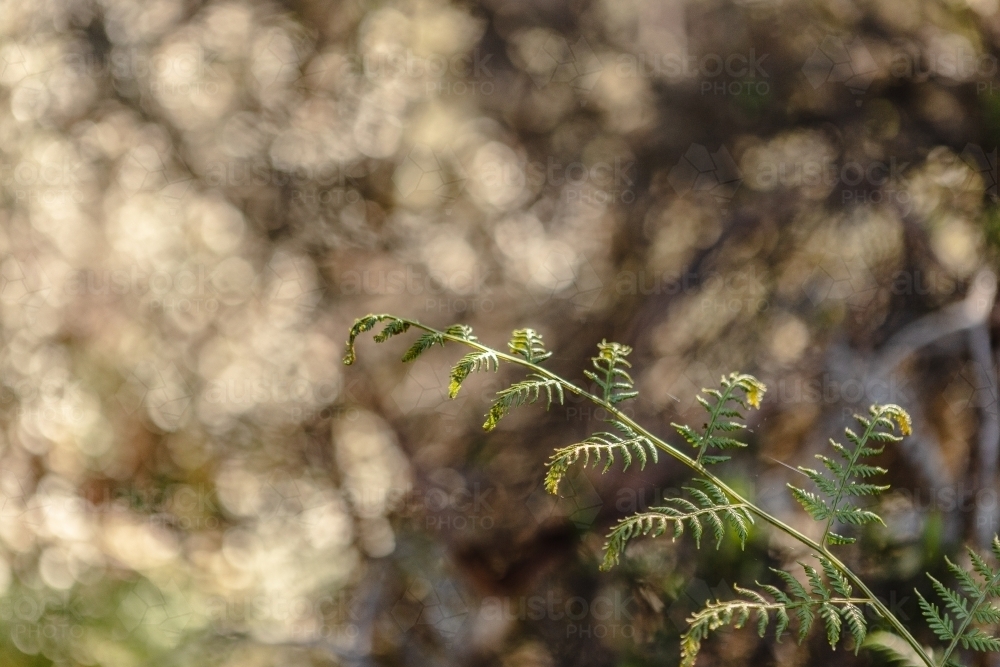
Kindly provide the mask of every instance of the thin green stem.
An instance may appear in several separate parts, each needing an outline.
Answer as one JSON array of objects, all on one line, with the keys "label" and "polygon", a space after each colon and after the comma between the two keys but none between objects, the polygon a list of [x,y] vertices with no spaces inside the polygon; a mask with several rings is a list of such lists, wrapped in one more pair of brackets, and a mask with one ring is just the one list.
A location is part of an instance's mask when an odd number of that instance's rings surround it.
[{"label": "thin green stem", "polygon": [[874,415],[858,444],[853,452],[845,473],[839,481],[837,492],[830,509],[830,515],[827,521],[822,538],[819,543],[825,547],[834,521],[836,520],[836,513],[837,507],[842,498],[845,486],[848,482],[850,471],[854,468],[867,441],[871,435],[875,427],[878,420],[884,412]]},{"label": "thin green stem", "polygon": [[613,391],[614,374],[615,366],[612,360],[607,360],[607,368],[604,372],[605,378],[605,382],[603,388],[603,401],[610,404]]},{"label": "thin green stem", "polygon": [[700,465],[708,446],[708,441],[716,425],[719,415],[725,404],[728,401],[737,385],[733,383],[722,392],[716,405],[710,411],[710,419],[706,427],[704,435],[695,460]]},{"label": "thin green stem", "polygon": [[442,336],[446,340],[460,343],[481,351],[492,351],[498,358],[513,364],[527,368],[537,374],[559,383],[567,391],[584,398],[603,408],[616,419],[632,428],[637,433],[645,437],[657,447],[710,481],[721,489],[731,498],[734,504],[742,504],[764,521],[826,558],[839,570],[866,596],[863,601],[875,609],[909,645],[927,667],[937,667],[925,650],[902,623],[872,592],[860,578],[826,548],[825,544],[818,543],[789,525],[749,501],[709,471],[698,461],[654,435],[618,409],[614,405],[566,380],[560,376],[523,358],[495,350],[481,343],[434,329],[415,321],[398,318],[416,328]]},{"label": "thin green stem", "polygon": [[[804,607],[813,607],[825,604],[841,605],[850,604],[856,605],[869,604],[870,601],[866,598],[831,598],[829,599],[815,599],[807,601],[794,601],[790,604],[776,603],[763,604],[741,599],[717,605],[713,608],[726,607],[746,607],[754,609],[771,610],[782,608],[792,610]],[[708,608],[694,614],[695,617],[706,615],[711,612],[712,608]]]}]

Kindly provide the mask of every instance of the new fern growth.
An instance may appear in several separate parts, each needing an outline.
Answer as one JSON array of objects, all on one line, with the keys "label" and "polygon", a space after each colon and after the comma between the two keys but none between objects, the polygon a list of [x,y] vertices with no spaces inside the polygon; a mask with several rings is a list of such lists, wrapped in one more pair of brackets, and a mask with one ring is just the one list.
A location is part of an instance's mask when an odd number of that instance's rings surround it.
[{"label": "new fern growth", "polygon": [[855,481],[851,479],[864,479],[888,472],[884,468],[863,464],[859,459],[881,454],[885,446],[870,446],[869,442],[888,443],[900,442],[903,438],[893,434],[894,425],[891,419],[897,421],[903,434],[910,434],[909,416],[898,405],[871,406],[869,419],[858,415],[854,416],[864,429],[860,437],[849,428],[845,429],[846,439],[855,446],[852,451],[831,439],[830,443],[842,461],[822,455],[815,456],[828,469],[826,473],[799,466],[799,470],[809,478],[826,498],[789,484],[792,495],[814,520],[826,522],[821,544],[839,545],[853,543],[855,539],[831,532],[835,522],[854,525],[863,525],[873,523],[883,523],[881,518],[873,512],[859,508],[847,502],[849,497],[878,495],[890,487]]},{"label": "new fern growth", "polygon": [[[567,391],[604,409],[608,426],[575,444],[557,449],[546,466],[545,489],[555,495],[572,464],[600,465],[605,473],[620,459],[624,470],[637,460],[641,469],[664,453],[687,466],[695,476],[682,497],[664,499],[664,504],[620,520],[607,536],[602,570],[618,564],[632,539],[669,534],[674,540],[689,532],[699,547],[707,532],[718,549],[728,529],[744,546],[755,526],[764,523],[800,542],[811,554],[817,566],[800,561],[798,574],[772,567],[773,582],[735,588],[737,599],[712,601],[688,619],[689,626],[681,639],[681,665],[693,666],[703,643],[713,632],[727,626],[739,628],[752,621],[762,638],[772,623],[776,642],[793,629],[800,644],[815,627],[822,627],[832,649],[844,641],[856,652],[863,646],[885,653],[896,662],[927,667],[957,667],[957,651],[1000,652],[1000,640],[989,631],[1000,622],[1000,566],[994,570],[979,554],[969,549],[969,569],[945,560],[958,585],[952,588],[928,575],[940,602],[929,600],[917,592],[920,608],[929,628],[945,646],[937,650],[923,646],[908,629],[833,552],[856,539],[845,534],[850,528],[883,521],[872,509],[858,504],[861,499],[873,498],[889,487],[867,481],[887,471],[866,461],[910,433],[910,416],[898,405],[872,405],[867,416],[856,415],[861,434],[845,428],[847,446],[831,440],[833,456],[817,455],[824,469],[798,468],[814,488],[789,487],[792,495],[810,517],[822,525],[822,537],[816,541],[742,496],[708,469],[730,458],[729,453],[748,446],[733,435],[746,428],[743,411],[759,407],[767,387],[751,375],[734,373],[722,378],[719,388],[704,389],[698,400],[709,416],[700,431],[683,424],[671,424],[693,451],[692,455],[648,431],[619,409],[619,404],[639,395],[629,372],[631,347],[602,340],[590,368],[582,372],[598,389],[594,394],[541,366],[550,356],[539,333],[530,329],[514,330],[506,353],[482,344],[467,326],[457,324],[442,331],[386,313],[359,318],[350,329],[344,364],[354,364],[356,337],[384,324],[374,338],[379,344],[415,328],[422,333],[403,356],[403,362],[412,361],[436,345],[458,344],[470,349],[451,370],[449,394],[453,399],[473,372],[497,371],[502,361],[528,370],[526,377],[499,391],[483,426],[489,432],[513,409],[532,402],[563,403]],[[869,634],[866,606],[880,627]],[[1000,540],[994,539],[993,554],[1000,562]]]},{"label": "new fern growth", "polygon": [[[720,390],[712,389],[701,390],[715,401],[714,405],[707,399],[700,395],[695,397],[709,415],[709,421],[705,424],[703,433],[699,433],[689,426],[673,423],[671,424],[685,440],[697,450],[696,461],[706,466],[731,459],[729,455],[707,455],[709,447],[721,450],[744,448],[746,444],[732,437],[715,435],[715,431],[730,432],[746,429],[745,425],[731,420],[744,417],[733,404],[745,409],[748,407],[759,408],[761,399],[766,389],[765,385],[751,375],[732,373],[728,378],[722,377]],[[744,393],[745,399],[737,394],[737,389]]]},{"label": "new fern growth", "polygon": [[617,343],[609,343],[605,340],[598,344],[599,355],[592,358],[592,363],[597,372],[585,370],[584,375],[595,382],[602,390],[602,397],[605,402],[615,404],[637,396],[638,392],[633,389],[634,382],[626,368],[630,368],[631,364],[626,358],[633,350],[628,346]]}]

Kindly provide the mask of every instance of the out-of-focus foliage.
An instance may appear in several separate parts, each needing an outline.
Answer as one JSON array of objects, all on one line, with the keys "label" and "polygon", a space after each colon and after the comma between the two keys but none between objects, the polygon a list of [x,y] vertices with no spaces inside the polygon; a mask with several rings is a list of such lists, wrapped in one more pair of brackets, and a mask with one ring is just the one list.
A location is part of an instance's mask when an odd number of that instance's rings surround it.
[{"label": "out-of-focus foliage", "polygon": [[[852,414],[875,402],[899,402],[914,416],[914,437],[884,453],[892,487],[879,506],[887,526],[870,526],[848,560],[877,580],[876,592],[917,619],[912,582],[932,591],[916,573],[967,538],[981,543],[997,529],[997,381],[992,347],[996,282],[1000,14],[995,0],[846,2],[607,0],[584,2],[182,2],[178,0],[5,0],[0,18],[0,663],[14,665],[673,664],[684,617],[736,580],[750,580],[799,557],[783,542],[728,544],[697,569],[685,546],[631,545],[627,565],[605,575],[596,571],[606,528],[686,483],[681,470],[665,463],[608,475],[569,474],[554,500],[544,491],[544,463],[554,449],[588,437],[602,416],[568,395],[564,406],[512,413],[485,436],[479,428],[500,381],[494,372],[471,374],[455,401],[448,401],[450,358],[436,345],[411,364],[385,363],[407,351],[391,340],[342,370],[340,341],[355,316],[393,311],[440,326],[463,321],[497,348],[514,328],[532,327],[556,351],[545,365],[578,380],[595,344],[605,338],[630,345],[637,398],[620,405],[664,433],[699,416],[696,393],[733,368],[762,377],[775,399],[749,423],[760,457],[754,469],[718,466],[719,473],[804,531],[809,519],[779,492]],[[737,634],[702,651],[703,664],[839,664],[855,658]]]}]

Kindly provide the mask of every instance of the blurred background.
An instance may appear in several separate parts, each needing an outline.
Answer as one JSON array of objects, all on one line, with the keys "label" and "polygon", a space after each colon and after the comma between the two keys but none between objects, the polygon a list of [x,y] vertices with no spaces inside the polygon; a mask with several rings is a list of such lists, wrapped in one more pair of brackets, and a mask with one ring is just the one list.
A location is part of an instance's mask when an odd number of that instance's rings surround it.
[{"label": "blurred background", "polygon": [[[985,545],[998,528],[997,286],[1000,13],[997,0],[771,0],[387,1],[2,0],[0,15],[0,664],[72,666],[675,665],[685,617],[702,604],[808,555],[761,529],[742,554],[732,541],[697,552],[689,541],[637,540],[616,569],[599,573],[603,536],[615,521],[678,493],[690,475],[670,460],[625,472],[574,471],[556,498],[540,486],[550,452],[602,428],[602,414],[584,403],[519,409],[489,435],[479,428],[494,391],[520,377],[512,368],[471,377],[455,402],[446,400],[447,372],[463,351],[437,348],[410,365],[398,362],[410,340],[359,341],[359,363],[342,367],[343,342],[354,317],[386,311],[439,327],[468,323],[483,341],[503,349],[512,328],[533,326],[556,353],[547,366],[578,382],[601,338],[631,344],[640,396],[626,410],[655,432],[676,442],[670,421],[702,422],[694,394],[729,370],[755,373],[770,386],[762,410],[751,415],[751,449],[721,469],[724,478],[803,531],[815,531],[784,485],[872,402],[898,402],[913,414],[916,434],[880,457],[893,488],[878,507],[887,522],[842,551],[890,608],[930,642],[912,591],[964,544]],[[801,646],[734,631],[707,642],[700,665],[878,665],[871,653],[829,652],[820,633]]]}]

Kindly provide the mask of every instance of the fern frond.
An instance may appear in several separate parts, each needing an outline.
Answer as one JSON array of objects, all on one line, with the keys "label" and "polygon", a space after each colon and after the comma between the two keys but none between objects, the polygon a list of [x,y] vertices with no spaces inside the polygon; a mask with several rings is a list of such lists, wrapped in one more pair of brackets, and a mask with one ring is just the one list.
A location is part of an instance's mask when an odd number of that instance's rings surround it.
[{"label": "fern frond", "polygon": [[445,342],[444,336],[434,331],[433,333],[424,333],[418,338],[402,357],[402,362],[408,362],[416,360],[422,354],[436,344],[444,346]]},{"label": "fern frond", "polygon": [[[834,649],[840,641],[844,625],[853,640],[855,654],[865,641],[867,633],[866,619],[859,606],[870,602],[865,598],[852,598],[843,574],[827,559],[820,557],[823,572],[829,576],[830,587],[815,568],[801,563],[810,583],[811,593],[790,573],[772,568],[772,572],[782,580],[791,592],[791,597],[775,586],[757,584],[774,601],[768,601],[761,593],[734,586],[735,591],[747,599],[710,602],[701,610],[688,619],[689,627],[682,637],[682,667],[690,667],[694,665],[703,640],[713,631],[731,625],[739,629],[752,614],[758,618],[757,628],[759,636],[764,637],[771,614],[776,618],[776,638],[779,642],[793,615],[797,618],[799,644],[806,638],[817,616],[822,622],[828,641]],[[830,585],[837,594],[831,592]]]},{"label": "fern frond", "polygon": [[946,613],[942,614],[937,606],[929,602],[921,595],[919,591],[916,591],[920,608],[932,631],[943,641],[947,641],[955,639],[954,625],[951,619]]},{"label": "fern frond", "polygon": [[[701,389],[709,398],[700,395],[696,397],[709,416],[704,432],[700,433],[688,426],[674,423],[671,424],[684,439],[697,450],[696,461],[704,465],[717,463],[730,459],[725,455],[707,455],[707,449],[712,448],[722,450],[744,448],[746,444],[732,437],[714,435],[716,431],[733,432],[747,428],[744,424],[731,419],[744,417],[736,406],[746,409],[748,407],[759,408],[761,399],[766,390],[766,386],[751,375],[732,373],[727,377],[723,376],[721,380],[721,390],[709,389]],[[743,396],[738,395],[735,390],[742,390]],[[714,399],[714,404],[708,399]]]},{"label": "fern frond", "polygon": [[[372,330],[379,322],[388,321],[387,325],[377,334],[372,339],[377,343],[382,343],[394,336],[408,331],[411,326],[411,322],[386,314],[370,314],[356,320],[350,330],[343,361],[344,365],[352,365],[356,359],[355,343],[357,338],[360,334]],[[459,324],[453,325],[442,332],[432,331],[422,334],[403,356],[402,361],[407,362],[415,360],[424,352],[437,344],[444,346],[446,340],[445,335],[455,336],[470,342],[477,342],[476,337],[472,335],[471,327]]]},{"label": "fern frond", "polygon": [[478,342],[478,338],[472,334],[472,330],[471,326],[461,324],[457,324],[448,327],[444,332],[445,334],[457,337],[470,342]]},{"label": "fern frond", "polygon": [[531,374],[525,379],[497,392],[497,398],[488,413],[483,428],[487,431],[493,430],[502,418],[508,414],[511,410],[526,403],[535,403],[544,390],[547,400],[547,409],[550,407],[555,397],[561,405],[564,401],[563,387],[560,382],[538,374]]},{"label": "fern frond", "polygon": [[453,399],[457,396],[463,382],[471,373],[483,370],[490,371],[491,364],[495,373],[499,368],[499,361],[496,353],[491,350],[474,351],[467,354],[453,367],[450,374],[449,397]]},{"label": "fern frond", "polygon": [[616,450],[620,453],[624,462],[623,470],[631,466],[633,454],[639,459],[640,469],[644,469],[649,456],[657,463],[658,455],[656,447],[647,437],[639,435],[631,427],[616,419],[608,420],[622,435],[606,431],[595,433],[581,442],[556,450],[547,464],[548,470],[545,480],[545,487],[548,492],[554,494],[558,493],[558,485],[570,466],[582,457],[585,468],[593,457],[595,467],[604,456],[605,462],[602,472],[607,472],[614,463]]},{"label": "fern frond", "polygon": [[[816,489],[791,488],[793,495],[815,519],[827,522],[822,541],[818,544],[707,472],[704,466],[728,459],[724,452],[747,446],[737,436],[744,428],[742,409],[758,408],[766,387],[750,375],[733,373],[723,378],[720,389],[704,389],[697,399],[710,416],[702,431],[675,424],[677,431],[698,453],[692,459],[621,413],[614,406],[637,395],[627,358],[632,351],[627,345],[602,341],[585,375],[602,389],[591,393],[538,366],[552,354],[545,349],[541,336],[531,329],[517,329],[508,344],[509,354],[483,346],[466,325],[455,325],[442,332],[389,314],[370,314],[355,321],[347,341],[344,364],[354,363],[356,337],[385,324],[373,338],[380,343],[416,327],[422,333],[402,358],[410,362],[435,345],[455,342],[474,348],[452,368],[449,394],[454,398],[472,372],[498,370],[500,360],[528,368],[529,376],[498,392],[483,427],[491,431],[513,408],[545,398],[548,408],[554,399],[562,403],[566,389],[612,413],[610,432],[595,433],[582,442],[557,450],[550,460],[545,486],[554,493],[569,466],[583,459],[584,466],[602,464],[605,472],[620,458],[626,468],[636,459],[642,467],[662,449],[704,477],[685,489],[685,495],[621,521],[609,532],[602,569],[617,564],[631,538],[669,533],[675,538],[689,530],[698,545],[706,534],[719,546],[728,530],[745,545],[755,514],[817,554],[819,568],[802,564],[803,576],[797,578],[782,570],[772,570],[779,585],[761,584],[754,590],[735,587],[740,599],[712,602],[688,619],[691,625],[682,638],[682,665],[693,665],[702,642],[711,632],[728,624],[739,628],[753,621],[762,637],[773,619],[778,642],[793,624],[800,643],[816,625],[822,625],[832,647],[849,634],[856,649],[870,640],[861,606],[868,605],[893,628],[881,644],[903,648],[896,655],[909,654],[925,667],[955,667],[954,650],[1000,651],[1000,639],[987,630],[1000,621],[1000,571],[972,551],[968,570],[945,560],[957,583],[953,589],[931,578],[937,602],[917,595],[921,610],[935,635],[950,642],[946,650],[937,654],[921,646],[898,618],[870,593],[861,581],[830,554],[827,546],[852,543],[853,539],[831,531],[835,523],[862,525],[882,520],[873,512],[857,505],[850,499],[875,496],[888,488],[869,481],[886,470],[860,461],[881,453],[883,447],[912,431],[907,412],[895,405],[873,406],[867,415],[856,417],[859,430],[845,429],[847,447],[831,440],[833,456],[820,456],[820,470],[801,468]],[[1000,560],[1000,538],[994,538],[992,553]],[[853,594],[855,586],[865,595]]]},{"label": "fern frond", "polygon": [[749,526],[755,522],[746,503],[732,503],[722,490],[709,480],[699,479],[693,481],[701,487],[684,487],[693,499],[673,498],[667,499],[668,506],[654,507],[619,521],[607,536],[604,559],[600,569],[607,570],[617,564],[629,540],[639,536],[657,537],[664,534],[672,525],[673,531],[672,540],[684,535],[685,528],[690,530],[699,548],[701,540],[706,528],[711,529],[718,549],[724,537],[724,526],[728,524],[744,547],[749,534]]},{"label": "fern frond", "polygon": [[384,327],[382,331],[374,336],[373,339],[376,343],[381,343],[386,341],[393,336],[406,332],[410,328],[410,323],[405,321],[396,319],[391,321]]},{"label": "fern frond", "polygon": [[788,486],[793,496],[803,507],[812,518],[818,521],[822,521],[830,516],[830,509],[825,500],[814,494],[788,484]]},{"label": "fern frond", "polygon": [[513,330],[511,341],[508,342],[508,346],[512,354],[517,354],[523,357],[528,361],[532,363],[540,363],[551,356],[552,352],[546,351],[541,334],[529,328]]},{"label": "fern frond", "polygon": [[598,344],[599,351],[598,356],[590,358],[597,373],[585,369],[584,374],[598,385],[602,390],[604,401],[613,405],[636,396],[638,392],[634,390],[634,381],[626,369],[631,367],[631,363],[625,358],[633,351],[631,347],[619,343],[603,341]]},{"label": "fern frond", "polygon": [[381,321],[390,321],[383,331],[375,337],[376,342],[383,342],[393,335],[403,332],[409,327],[409,323],[388,314],[369,314],[363,317],[356,319],[350,330],[343,360],[344,365],[351,365],[356,361],[355,340],[360,334],[371,330]]},{"label": "fern frond", "polygon": [[[993,569],[975,550],[967,549],[972,566],[972,572],[962,568],[946,557],[945,561],[948,568],[954,575],[964,593],[947,586],[931,575],[927,574],[933,589],[944,605],[944,610],[925,598],[920,592],[916,591],[921,612],[930,628],[941,641],[950,642],[941,659],[942,664],[952,663],[951,656],[959,644],[962,648],[982,652],[1000,652],[1000,639],[975,625],[994,625],[1000,621],[1000,609],[993,602],[1000,594],[1000,569]],[[994,554],[1000,556],[1000,541],[995,535],[992,547]]]},{"label": "fern frond", "polygon": [[842,461],[822,455],[815,456],[824,464],[825,472],[801,466],[797,468],[814,483],[821,495],[787,484],[794,498],[814,520],[827,522],[822,541],[823,546],[849,544],[855,539],[832,532],[834,522],[851,525],[864,525],[884,522],[876,513],[859,508],[847,502],[849,497],[876,496],[890,487],[852,480],[853,478],[864,479],[887,472],[884,468],[861,463],[860,458],[881,454],[884,446],[872,447],[869,442],[888,443],[897,442],[903,439],[892,432],[898,423],[901,432],[909,432],[910,418],[901,407],[892,404],[883,406],[873,405],[870,409],[871,419],[855,414],[855,419],[865,428],[861,436],[849,428],[845,429],[846,439],[855,446],[852,450],[832,440],[829,442]]}]

